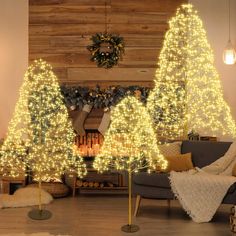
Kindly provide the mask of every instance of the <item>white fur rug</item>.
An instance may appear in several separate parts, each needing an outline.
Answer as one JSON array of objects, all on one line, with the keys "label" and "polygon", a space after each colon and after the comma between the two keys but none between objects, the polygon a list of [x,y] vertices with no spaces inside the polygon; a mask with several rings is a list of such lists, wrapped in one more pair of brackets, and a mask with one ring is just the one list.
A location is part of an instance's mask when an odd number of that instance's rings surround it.
[{"label": "white fur rug", "polygon": [[[37,188],[32,188],[28,187],[26,188],[21,188],[16,191],[13,195],[4,194],[0,194],[0,208],[19,207],[24,207],[29,206],[38,205],[39,201],[39,189]],[[53,202],[53,198],[49,193],[42,189],[41,192],[41,198],[42,204],[49,204],[52,200]]]},{"label": "white fur rug", "polygon": [[0,236],[70,236],[68,235],[54,235],[47,233],[38,233],[28,234],[22,233],[16,234],[18,233],[14,234],[0,234]]}]

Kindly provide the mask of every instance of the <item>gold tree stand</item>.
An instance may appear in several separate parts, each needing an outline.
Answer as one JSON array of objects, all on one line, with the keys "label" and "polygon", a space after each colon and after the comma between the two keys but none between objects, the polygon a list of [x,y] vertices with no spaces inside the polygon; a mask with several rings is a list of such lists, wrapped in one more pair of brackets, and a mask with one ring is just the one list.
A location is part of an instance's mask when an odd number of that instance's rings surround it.
[{"label": "gold tree stand", "polygon": [[124,232],[129,233],[133,233],[138,231],[139,229],[140,228],[136,225],[130,224],[132,225],[125,225],[121,227],[121,230]]},{"label": "gold tree stand", "polygon": [[121,230],[124,232],[129,233],[133,233],[139,231],[139,226],[132,224],[132,202],[131,195],[132,195],[131,191],[132,179],[131,180],[132,176],[132,172],[130,168],[129,169],[128,173],[129,175],[129,180],[128,185],[129,183],[128,190],[129,194],[128,203],[128,224],[121,227]]},{"label": "gold tree stand", "polygon": [[41,175],[40,173],[39,186],[39,204],[38,209],[34,209],[32,210],[28,213],[28,217],[34,220],[46,220],[50,218],[51,218],[52,214],[51,212],[47,210],[43,210],[42,207],[41,190],[42,186],[41,185],[42,181],[41,179]]},{"label": "gold tree stand", "polygon": [[47,210],[34,209],[32,210],[28,213],[29,218],[33,219],[34,220],[46,220],[51,218],[52,214],[51,212]]}]

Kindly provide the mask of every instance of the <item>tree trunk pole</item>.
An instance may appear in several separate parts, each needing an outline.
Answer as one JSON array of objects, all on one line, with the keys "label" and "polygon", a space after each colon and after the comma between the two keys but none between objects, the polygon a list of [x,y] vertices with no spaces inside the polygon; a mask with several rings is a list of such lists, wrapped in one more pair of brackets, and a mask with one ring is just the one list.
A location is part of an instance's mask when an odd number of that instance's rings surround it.
[{"label": "tree trunk pole", "polygon": [[128,208],[128,225],[131,225],[132,223],[132,201],[131,197],[132,193],[131,193],[132,177],[132,173],[130,167],[128,171],[129,177],[129,181],[128,185],[129,183],[128,189],[129,187],[128,193],[129,191],[128,203],[129,207]]},{"label": "tree trunk pole", "polygon": [[41,175],[40,173],[39,182],[39,210],[42,211],[42,197],[41,193],[42,185],[41,186],[42,180],[41,179]]}]

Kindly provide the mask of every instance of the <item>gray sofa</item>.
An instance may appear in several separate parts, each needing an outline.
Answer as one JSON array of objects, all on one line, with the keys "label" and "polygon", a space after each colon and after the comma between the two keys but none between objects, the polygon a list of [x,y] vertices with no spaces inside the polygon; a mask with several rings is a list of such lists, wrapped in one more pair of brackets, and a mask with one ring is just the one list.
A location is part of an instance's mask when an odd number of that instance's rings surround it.
[{"label": "gray sofa", "polygon": [[[136,195],[136,204],[135,211],[134,215],[136,216],[138,212],[140,204],[142,198],[165,199],[168,201],[168,205],[170,208],[170,200],[175,198],[173,193],[172,193],[168,177],[170,175],[167,173],[155,173],[149,174],[145,172],[141,172],[133,175],[133,194]],[[232,142],[222,142],[200,141],[186,141],[188,140],[182,142],[181,151],[182,154],[192,152],[192,159],[194,166],[198,167],[200,168],[210,164],[225,154],[229,147]],[[228,191],[224,198],[222,203],[227,204],[236,204],[236,184],[233,184]]]}]

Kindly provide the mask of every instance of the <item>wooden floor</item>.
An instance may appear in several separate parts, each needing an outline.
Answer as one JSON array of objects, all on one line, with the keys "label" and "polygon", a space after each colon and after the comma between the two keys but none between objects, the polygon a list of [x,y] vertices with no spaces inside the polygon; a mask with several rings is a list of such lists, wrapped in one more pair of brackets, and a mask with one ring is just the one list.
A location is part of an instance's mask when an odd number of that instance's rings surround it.
[{"label": "wooden floor", "polygon": [[[51,204],[46,207],[53,212],[53,217],[47,221],[33,221],[26,216],[30,208],[0,209],[0,236],[12,233],[23,233],[48,232],[55,235],[60,234],[79,236],[117,236],[128,235],[120,231],[120,227],[127,223],[127,196],[107,196],[81,195],[74,198],[70,197],[56,200]],[[164,235],[171,236],[227,236],[231,235],[228,222],[230,205],[222,205],[211,223],[198,224],[191,221],[179,205],[177,201],[172,202],[171,210],[168,212],[166,201],[144,199],[141,204],[139,216],[133,221],[140,226],[140,231],[131,235],[138,236],[160,236]]]}]

